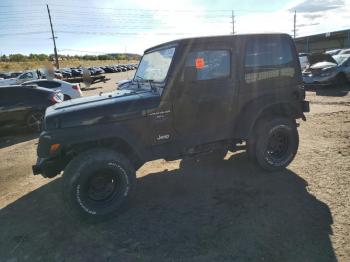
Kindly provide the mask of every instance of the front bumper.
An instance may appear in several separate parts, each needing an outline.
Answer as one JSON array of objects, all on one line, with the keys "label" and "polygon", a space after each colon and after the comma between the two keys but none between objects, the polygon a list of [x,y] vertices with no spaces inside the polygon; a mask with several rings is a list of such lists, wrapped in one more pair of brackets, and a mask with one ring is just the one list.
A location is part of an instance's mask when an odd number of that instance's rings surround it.
[{"label": "front bumper", "polygon": [[303,81],[305,85],[329,85],[333,83],[335,78],[336,74],[332,74],[328,76],[324,76],[316,75],[317,76],[310,74],[303,74]]},{"label": "front bumper", "polygon": [[66,162],[64,158],[52,158],[54,159],[46,158],[42,158],[38,157],[37,160],[36,164],[32,166],[32,170],[34,175],[41,175],[46,178],[50,178],[54,177],[60,173],[65,166],[67,161]]}]

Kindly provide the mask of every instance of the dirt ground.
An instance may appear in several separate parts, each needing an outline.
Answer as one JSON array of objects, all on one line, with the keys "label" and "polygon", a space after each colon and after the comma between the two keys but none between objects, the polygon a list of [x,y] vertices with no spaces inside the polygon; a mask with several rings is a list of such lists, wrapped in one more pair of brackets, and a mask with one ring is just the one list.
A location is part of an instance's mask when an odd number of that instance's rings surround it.
[{"label": "dirt ground", "polygon": [[[46,179],[31,174],[31,165],[36,162],[36,135],[20,135],[0,138],[0,261],[218,261],[318,261],[350,261],[350,87],[340,89],[321,89],[307,92],[307,99],[311,101],[311,112],[300,126],[300,147],[296,158],[286,171],[274,173],[263,172],[249,162],[244,152],[226,155],[225,160],[214,162],[206,161],[192,162],[179,160],[170,162],[159,160],[145,164],[137,173],[138,178],[137,189],[131,200],[130,207],[113,220],[98,225],[88,225],[75,220],[65,213],[60,196],[60,178]],[[112,79],[106,83],[95,84],[84,95],[88,95],[114,89],[116,81],[127,78],[125,73],[109,75]]]}]

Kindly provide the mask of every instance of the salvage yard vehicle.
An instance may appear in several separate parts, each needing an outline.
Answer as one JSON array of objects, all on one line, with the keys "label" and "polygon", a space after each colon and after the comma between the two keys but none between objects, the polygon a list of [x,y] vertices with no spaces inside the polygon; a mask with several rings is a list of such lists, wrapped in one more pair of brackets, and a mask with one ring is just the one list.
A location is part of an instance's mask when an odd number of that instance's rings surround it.
[{"label": "salvage yard vehicle", "polygon": [[337,86],[346,84],[350,77],[350,71],[349,54],[331,56],[327,54],[317,55],[310,56],[313,57],[317,56],[317,60],[309,57],[307,58],[311,61],[310,66],[306,68],[303,72],[303,82],[307,85],[333,85]]},{"label": "salvage yard vehicle", "polygon": [[0,86],[13,85],[18,85],[24,82],[28,81],[35,80],[39,79],[39,77],[36,72],[37,71],[29,71],[22,73],[17,76],[18,77],[6,79],[2,80],[0,80]]},{"label": "salvage yard vehicle", "polygon": [[42,121],[46,108],[52,105],[63,101],[63,96],[60,92],[56,92],[51,90],[34,86],[19,86],[16,85],[12,86],[0,86],[0,130],[10,130],[10,128],[19,127],[26,127],[30,131],[40,131]]},{"label": "salvage yard vehicle", "polygon": [[51,89],[55,91],[60,91],[64,96],[64,100],[68,100],[82,97],[83,95],[79,83],[71,83],[64,81],[56,79],[51,80],[41,79],[40,80],[30,81],[24,83],[21,85],[36,85],[40,87]]},{"label": "salvage yard vehicle", "polygon": [[309,111],[309,103],[305,99],[305,91],[302,84],[301,69],[293,39],[285,34],[258,34],[249,35],[222,36],[182,39],[162,44],[146,50],[144,54],[129,88],[113,92],[61,103],[47,109],[37,151],[38,157],[37,162],[33,167],[34,174],[52,178],[64,171],[62,182],[63,188],[63,196],[69,210],[80,217],[90,221],[99,221],[110,217],[117,213],[126,202],[134,188],[136,180],[136,172],[145,162],[157,159],[173,160],[206,154],[210,154],[222,160],[227,152],[245,148],[253,162],[265,170],[274,171],[283,169],[289,165],[296,155],[299,143],[299,139],[296,119],[306,119],[304,113]]}]

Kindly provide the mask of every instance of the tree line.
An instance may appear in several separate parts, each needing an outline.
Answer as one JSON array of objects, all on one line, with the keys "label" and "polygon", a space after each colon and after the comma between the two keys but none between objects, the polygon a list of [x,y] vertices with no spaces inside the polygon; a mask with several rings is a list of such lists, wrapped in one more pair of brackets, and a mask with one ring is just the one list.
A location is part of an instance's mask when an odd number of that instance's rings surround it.
[{"label": "tree line", "polygon": [[[138,60],[140,59],[140,55],[134,54],[106,54],[104,55],[59,55],[59,60]],[[4,55],[0,56],[0,61],[5,62],[20,62],[43,61],[54,61],[54,55],[52,54],[49,55],[45,54],[31,54],[27,55],[19,54],[11,54],[9,55]]]}]

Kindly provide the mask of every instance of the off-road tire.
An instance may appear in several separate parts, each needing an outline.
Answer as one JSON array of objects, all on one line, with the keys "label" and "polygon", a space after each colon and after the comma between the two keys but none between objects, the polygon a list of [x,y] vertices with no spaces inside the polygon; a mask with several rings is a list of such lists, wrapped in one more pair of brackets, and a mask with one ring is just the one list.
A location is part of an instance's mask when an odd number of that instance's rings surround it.
[{"label": "off-road tire", "polygon": [[[118,211],[121,212],[126,205],[130,195],[135,185],[136,179],[135,170],[128,159],[121,154],[109,149],[94,149],[82,153],[72,159],[65,169],[64,172],[62,185],[64,202],[70,213],[88,222],[98,222],[103,221],[117,215]],[[107,194],[105,198],[99,199],[103,194]],[[109,194],[107,189],[111,191]],[[95,187],[102,187],[96,189]]]},{"label": "off-road tire", "polygon": [[299,144],[299,136],[295,120],[283,117],[278,117],[274,118],[267,118],[259,122],[255,128],[254,136],[248,144],[248,153],[256,162],[260,167],[268,171],[277,171],[286,168],[293,160],[297,152]]}]

